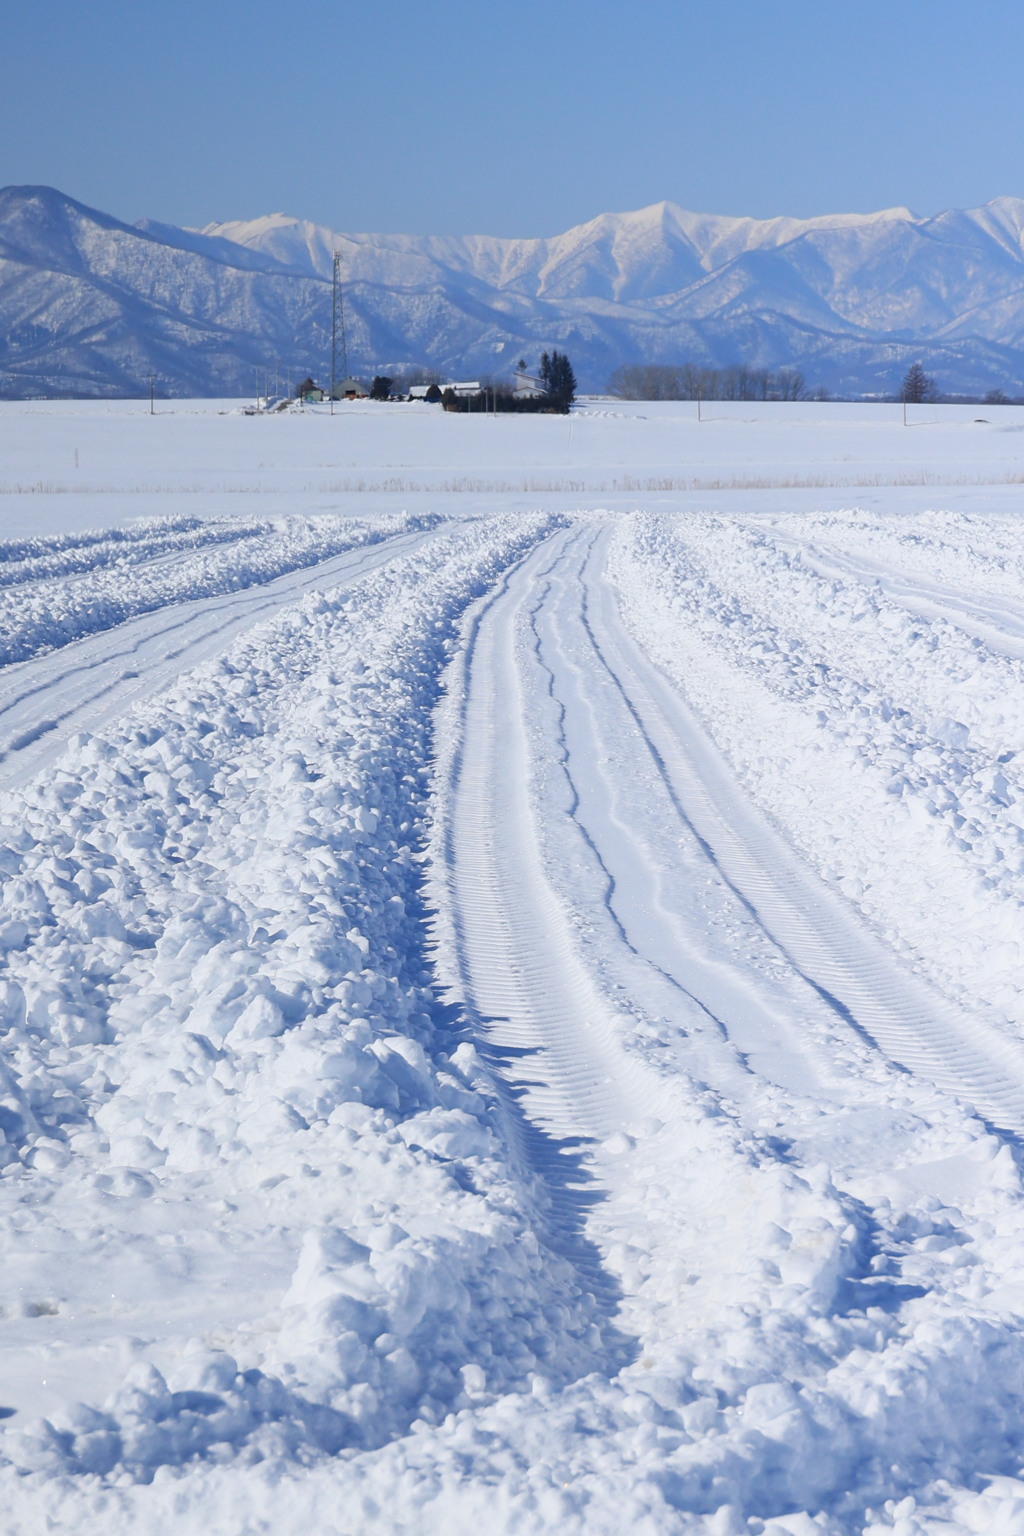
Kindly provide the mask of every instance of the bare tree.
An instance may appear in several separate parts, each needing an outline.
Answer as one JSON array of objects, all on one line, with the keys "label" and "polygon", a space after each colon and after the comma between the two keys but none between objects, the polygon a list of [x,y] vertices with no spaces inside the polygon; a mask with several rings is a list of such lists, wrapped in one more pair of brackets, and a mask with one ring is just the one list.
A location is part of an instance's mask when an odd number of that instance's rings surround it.
[{"label": "bare tree", "polygon": [[806,399],[808,393],[802,373],[795,369],[783,368],[775,375],[775,398],[786,401],[794,401]]},{"label": "bare tree", "polygon": [[793,368],[783,368],[774,373],[768,369],[753,369],[745,365],[732,365],[722,369],[707,368],[688,363],[680,365],[624,365],[615,370],[609,381],[609,391],[620,398],[646,401],[691,399],[751,401],[764,400],[799,400],[807,398],[808,393],[803,375]]}]

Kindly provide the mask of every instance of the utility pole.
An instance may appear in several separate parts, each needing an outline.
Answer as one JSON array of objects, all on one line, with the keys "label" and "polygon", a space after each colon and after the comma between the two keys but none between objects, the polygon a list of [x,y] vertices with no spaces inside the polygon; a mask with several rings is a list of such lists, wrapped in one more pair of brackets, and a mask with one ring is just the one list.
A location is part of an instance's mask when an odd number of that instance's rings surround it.
[{"label": "utility pole", "polygon": [[149,375],[150,397],[150,413],[151,415],[155,414],[154,401],[154,385],[155,379],[152,373]]},{"label": "utility pole", "polygon": [[335,250],[333,254],[332,313],[332,326],[330,383],[330,411],[333,416],[337,370],[338,347],[340,342],[342,366],[342,379],[348,375],[344,311],[340,275],[342,252]]},{"label": "utility pole", "polygon": [[334,251],[333,258],[332,295],[332,323],[329,392],[330,402],[330,415],[334,415],[336,358],[337,324],[337,303],[339,272],[338,252]]},{"label": "utility pole", "polygon": [[698,386],[697,397],[697,418],[699,424],[702,420],[701,409],[701,388]]}]

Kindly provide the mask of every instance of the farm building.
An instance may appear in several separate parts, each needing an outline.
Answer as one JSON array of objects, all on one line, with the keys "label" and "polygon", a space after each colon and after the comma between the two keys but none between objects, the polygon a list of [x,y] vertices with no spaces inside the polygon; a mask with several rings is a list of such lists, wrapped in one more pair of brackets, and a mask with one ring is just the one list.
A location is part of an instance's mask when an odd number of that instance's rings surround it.
[{"label": "farm building", "polygon": [[363,399],[368,397],[368,391],[364,383],[353,378],[347,378],[335,382],[333,388],[333,396],[334,400],[349,399]]}]

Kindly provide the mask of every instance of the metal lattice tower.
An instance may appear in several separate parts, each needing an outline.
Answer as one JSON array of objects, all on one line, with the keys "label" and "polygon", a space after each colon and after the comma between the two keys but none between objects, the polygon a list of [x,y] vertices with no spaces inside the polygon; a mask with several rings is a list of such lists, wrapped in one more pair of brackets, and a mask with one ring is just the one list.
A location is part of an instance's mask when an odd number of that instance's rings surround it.
[{"label": "metal lattice tower", "polygon": [[336,382],[338,377],[337,369],[339,345],[340,344],[342,370],[341,379],[348,378],[347,351],[343,297],[340,277],[340,265],[343,253],[336,250],[333,254],[332,318],[330,384],[330,410],[333,415]]}]

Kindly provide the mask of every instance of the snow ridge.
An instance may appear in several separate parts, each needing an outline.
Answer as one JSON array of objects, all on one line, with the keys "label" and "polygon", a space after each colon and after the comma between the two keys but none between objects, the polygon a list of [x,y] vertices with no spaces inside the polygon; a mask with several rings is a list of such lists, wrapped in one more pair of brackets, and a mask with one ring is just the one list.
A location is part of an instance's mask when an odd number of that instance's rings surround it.
[{"label": "snow ridge", "polygon": [[[318,564],[341,552],[376,543],[403,532],[431,528],[443,519],[430,513],[363,520],[337,516],[293,517],[249,522],[233,519],[150,519],[134,525],[127,539],[122,530],[81,543],[60,539],[33,541],[30,554],[22,555],[24,544],[15,544],[0,567],[0,587],[15,588],[5,597],[0,624],[0,666],[20,661],[170,604],[266,584],[285,573]],[[134,568],[130,583],[124,580],[128,568]]]},{"label": "snow ridge", "polygon": [[[544,517],[494,521],[443,537],[341,596],[312,596],[105,738],[79,739],[53,780],[19,796],[3,827],[5,878],[2,941],[6,949],[3,1182],[17,1202],[28,1179],[51,1208],[50,1242],[91,1247],[96,1271],[116,1287],[115,1266],[159,1263],[185,1206],[206,1211],[211,1230],[190,1240],[193,1280],[264,1262],[264,1249],[288,1254],[295,1273],[277,1314],[220,1323],[225,1349],[186,1352],[172,1339],[135,1367],[102,1408],[78,1406],[6,1437],[3,1454],[26,1472],[126,1470],[137,1480],[228,1443],[251,1459],[308,1457],[378,1443],[422,1420],[524,1385],[534,1369],[557,1381],[590,1370],[601,1346],[596,1307],[568,1264],[542,1249],[506,1164],[502,1115],[488,1071],[453,1027],[446,1053],[439,1044],[418,936],[418,846],[422,838],[431,711],[452,625],[461,610],[552,526]],[[79,1190],[110,1203],[106,1231],[84,1230],[74,1213]],[[40,1303],[59,1313],[65,1303],[58,1290]]]}]

